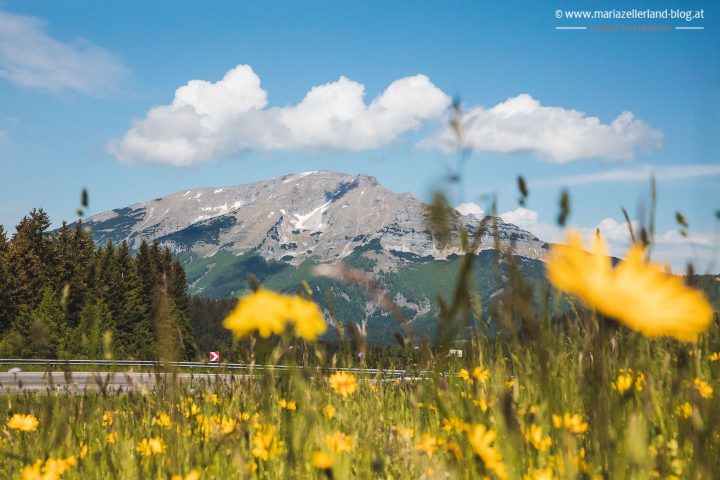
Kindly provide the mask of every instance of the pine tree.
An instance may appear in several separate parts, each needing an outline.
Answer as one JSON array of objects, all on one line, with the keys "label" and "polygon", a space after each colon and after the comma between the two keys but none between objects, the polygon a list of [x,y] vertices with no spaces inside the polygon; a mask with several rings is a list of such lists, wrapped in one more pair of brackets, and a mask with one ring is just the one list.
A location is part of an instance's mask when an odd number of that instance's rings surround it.
[{"label": "pine tree", "polygon": [[11,293],[9,288],[10,282],[9,273],[7,269],[7,254],[9,246],[5,230],[0,225],[0,335],[5,332],[10,328],[12,319],[12,312],[15,310],[12,304]]},{"label": "pine tree", "polygon": [[80,314],[80,319],[76,335],[73,336],[79,343],[74,350],[78,353],[90,359],[96,359],[101,357],[103,352],[103,337],[106,331],[112,332],[113,329],[111,313],[107,306],[101,299],[97,300],[84,306]]},{"label": "pine tree", "polygon": [[52,247],[47,230],[50,224],[49,217],[42,209],[32,211],[20,221],[12,238],[7,252],[6,263],[13,309],[10,314],[15,315],[23,305],[33,308],[40,302],[43,290],[54,276],[55,264]]},{"label": "pine tree", "polygon": [[14,327],[22,340],[19,353],[23,358],[63,358],[68,356],[67,345],[69,341],[69,333],[66,327],[66,321],[65,314],[55,293],[52,288],[46,287],[43,291],[40,303],[32,310],[27,306],[22,307],[14,325]]},{"label": "pine tree", "polygon": [[132,355],[138,355],[138,352],[148,350],[146,344],[154,342],[154,337],[149,320],[149,306],[144,300],[143,283],[139,273],[138,262],[132,257],[128,243],[123,240],[117,251],[116,263],[119,275],[119,289],[122,293],[122,309],[113,317],[116,335],[116,345],[119,354]]}]

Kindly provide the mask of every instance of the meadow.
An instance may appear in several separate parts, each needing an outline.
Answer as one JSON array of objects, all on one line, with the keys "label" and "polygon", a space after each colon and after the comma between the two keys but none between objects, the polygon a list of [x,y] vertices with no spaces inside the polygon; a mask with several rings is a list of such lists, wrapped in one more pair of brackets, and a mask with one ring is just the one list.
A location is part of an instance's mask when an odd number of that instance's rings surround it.
[{"label": "meadow", "polygon": [[[224,324],[239,338],[250,337],[254,346],[268,345],[272,362],[307,366],[293,371],[257,371],[225,381],[184,383],[168,379],[152,391],[63,393],[4,393],[0,398],[0,470],[6,478],[38,479],[121,478],[201,479],[268,478],[384,478],[388,479],[447,478],[547,479],[584,478],[715,478],[720,468],[720,337],[716,317],[694,325],[689,319],[707,315],[703,295],[639,259],[632,295],[650,284],[659,295],[650,303],[628,297],[619,299],[624,308],[635,307],[643,316],[636,325],[631,314],[614,320],[602,313],[618,304],[587,306],[582,293],[569,297],[574,314],[557,317],[539,313],[522,302],[528,292],[514,282],[494,314],[497,332],[449,342],[424,343],[416,349],[408,342],[414,362],[378,366],[408,369],[405,376],[396,378],[348,373],[340,367],[365,365],[349,339],[345,349],[330,355],[316,339],[326,329],[318,307],[302,295],[283,295],[261,289],[243,298]],[[618,267],[593,272],[594,289],[610,288],[634,265],[629,258],[626,269]],[[598,255],[569,250],[550,260],[548,276],[560,288],[563,280],[553,277],[553,268],[568,260],[598,262]],[[446,307],[460,318],[473,307],[459,296]],[[573,285],[579,287],[586,264],[574,266]],[[462,345],[463,358],[448,355],[449,348]],[[671,309],[670,320],[683,318],[656,329]],[[303,345],[302,356],[293,348]]]}]

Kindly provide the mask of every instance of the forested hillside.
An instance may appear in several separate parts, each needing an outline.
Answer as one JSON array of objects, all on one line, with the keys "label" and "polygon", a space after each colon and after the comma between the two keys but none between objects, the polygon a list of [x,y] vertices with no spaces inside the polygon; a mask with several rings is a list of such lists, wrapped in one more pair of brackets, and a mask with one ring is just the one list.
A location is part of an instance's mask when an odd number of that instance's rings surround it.
[{"label": "forested hillside", "polygon": [[116,245],[111,242],[97,248],[82,222],[50,232],[48,215],[42,210],[33,210],[19,222],[11,239],[0,226],[0,356],[31,358],[98,358],[108,354],[117,358],[162,359],[194,358],[197,353],[189,317],[189,303],[184,268],[172,256],[168,249],[162,249],[159,244],[142,242],[134,256],[126,242]]}]

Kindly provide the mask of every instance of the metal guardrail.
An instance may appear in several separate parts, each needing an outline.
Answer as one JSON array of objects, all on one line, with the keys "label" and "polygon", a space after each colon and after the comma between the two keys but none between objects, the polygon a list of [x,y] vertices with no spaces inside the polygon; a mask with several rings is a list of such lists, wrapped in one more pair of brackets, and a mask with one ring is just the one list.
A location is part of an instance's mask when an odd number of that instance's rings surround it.
[{"label": "metal guardrail", "polygon": [[[281,365],[264,365],[229,363],[189,362],[168,362],[124,360],[105,360],[97,359],[93,360],[63,359],[0,359],[0,365],[11,366],[28,365],[57,367],[62,366],[86,366],[109,367],[141,367],[162,369],[169,366],[174,367],[196,369],[214,369],[244,371],[272,370],[281,371],[291,371],[308,369],[309,367]],[[364,375],[376,375],[404,377],[408,372],[404,370],[361,368],[318,368],[323,372],[332,372],[341,371]]]}]

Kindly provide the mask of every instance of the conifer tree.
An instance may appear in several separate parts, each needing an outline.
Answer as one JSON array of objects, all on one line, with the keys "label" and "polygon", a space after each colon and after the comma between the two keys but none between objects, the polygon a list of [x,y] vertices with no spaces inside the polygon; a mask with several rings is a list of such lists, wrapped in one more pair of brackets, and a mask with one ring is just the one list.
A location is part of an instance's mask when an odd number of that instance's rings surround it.
[{"label": "conifer tree", "polygon": [[12,318],[13,307],[9,288],[10,282],[9,274],[7,270],[7,262],[6,257],[9,246],[7,237],[4,228],[0,225],[0,335],[9,329],[11,324]]},{"label": "conifer tree", "polygon": [[106,331],[113,332],[112,317],[110,311],[105,303],[100,298],[92,302],[88,302],[83,308],[80,314],[80,319],[75,338],[79,343],[74,350],[89,359],[96,359],[101,357],[103,348],[103,337]]}]

